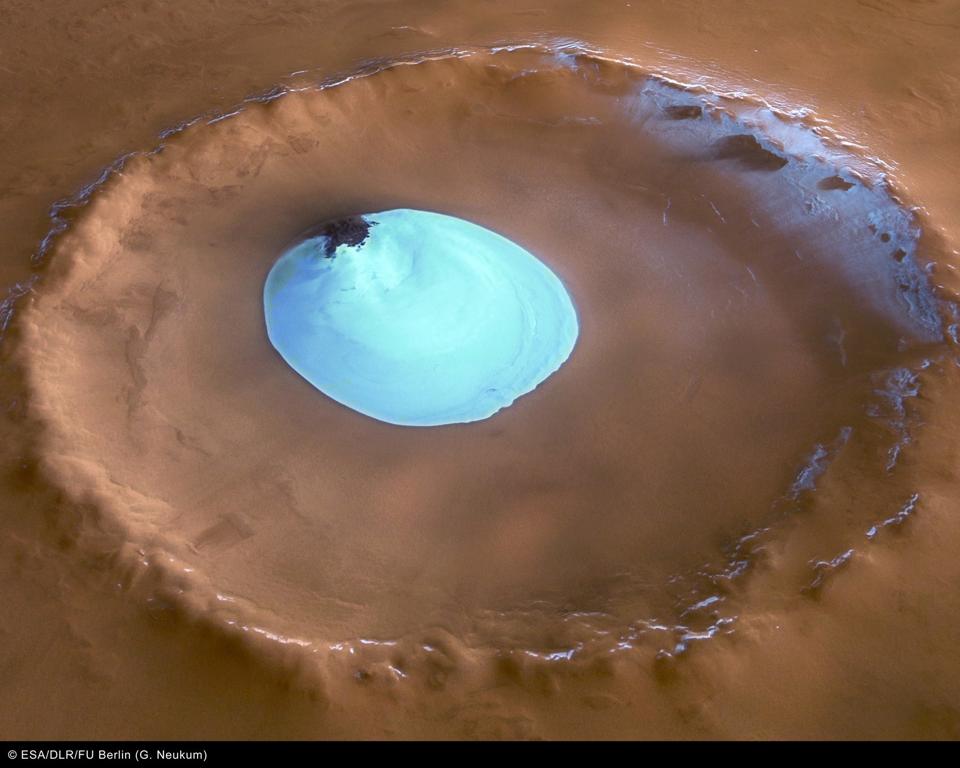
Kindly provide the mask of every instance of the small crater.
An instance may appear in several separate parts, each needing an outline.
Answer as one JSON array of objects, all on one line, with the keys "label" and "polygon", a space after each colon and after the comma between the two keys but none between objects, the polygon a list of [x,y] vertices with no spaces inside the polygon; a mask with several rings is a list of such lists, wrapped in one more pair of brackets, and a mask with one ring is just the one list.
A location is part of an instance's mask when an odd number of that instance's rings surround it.
[{"label": "small crater", "polygon": [[893,258],[898,262],[902,262],[906,256],[906,252],[902,249],[897,249],[893,254]]},{"label": "small crater", "polygon": [[686,120],[699,118],[702,114],[702,107],[694,105],[669,105],[664,110],[667,117],[672,120]]},{"label": "small crater", "polygon": [[356,681],[361,684],[366,684],[372,681],[373,677],[372,673],[365,669],[359,669],[355,671],[353,676]]},{"label": "small crater", "polygon": [[854,184],[845,180],[837,174],[823,179],[817,184],[818,189],[825,191],[833,191],[835,190],[846,191],[853,187]]},{"label": "small crater", "polygon": [[754,136],[747,134],[740,134],[726,137],[715,142],[713,146],[715,159],[736,160],[748,170],[767,171],[775,171],[784,167],[788,160],[764,148]]},{"label": "small crater", "polygon": [[880,240],[885,243],[889,242],[891,238],[889,234],[885,232],[880,235]]}]

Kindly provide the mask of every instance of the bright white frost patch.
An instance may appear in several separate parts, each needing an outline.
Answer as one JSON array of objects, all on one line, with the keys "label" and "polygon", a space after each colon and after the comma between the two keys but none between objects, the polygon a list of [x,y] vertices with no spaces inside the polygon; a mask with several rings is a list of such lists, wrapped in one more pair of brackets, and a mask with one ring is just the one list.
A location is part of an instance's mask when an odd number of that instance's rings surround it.
[{"label": "bright white frost patch", "polygon": [[500,235],[472,223],[437,213],[401,209],[363,216],[370,227],[366,241],[357,246],[342,244],[327,258],[328,236],[310,237],[284,253],[269,272],[264,291],[266,326],[271,343],[293,369],[333,400],[374,418],[397,425],[428,426],[476,421],[489,417],[544,381],[569,357],[578,335],[578,322],[571,299],[557,276],[532,254]]}]

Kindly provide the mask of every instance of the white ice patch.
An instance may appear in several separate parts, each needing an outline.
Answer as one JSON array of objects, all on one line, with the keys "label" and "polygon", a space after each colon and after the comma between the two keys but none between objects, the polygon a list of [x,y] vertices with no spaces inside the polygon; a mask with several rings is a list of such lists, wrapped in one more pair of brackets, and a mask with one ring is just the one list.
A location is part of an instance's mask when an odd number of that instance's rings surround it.
[{"label": "white ice patch", "polygon": [[319,390],[343,405],[382,421],[405,426],[429,426],[476,421],[490,417],[554,373],[571,354],[579,331],[574,305],[559,278],[541,261],[508,239],[475,224],[446,215],[402,209],[363,216],[371,229],[361,245],[340,244],[329,256],[327,235],[308,238],[283,254],[270,271],[263,291],[268,338],[289,365]]}]

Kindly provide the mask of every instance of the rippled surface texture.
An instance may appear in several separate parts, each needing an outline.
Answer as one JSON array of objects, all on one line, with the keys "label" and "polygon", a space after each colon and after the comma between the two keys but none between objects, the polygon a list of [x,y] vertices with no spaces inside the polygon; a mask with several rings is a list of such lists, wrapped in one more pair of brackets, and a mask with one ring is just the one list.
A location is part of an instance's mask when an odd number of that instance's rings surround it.
[{"label": "rippled surface texture", "polygon": [[[333,223],[334,233],[313,236],[287,251],[272,268],[263,292],[269,340],[291,366],[321,391],[350,408],[388,423],[410,426],[430,426],[478,421],[489,417],[538,385],[568,357],[576,340],[577,315],[562,283],[533,255],[495,233],[459,219],[423,211],[394,210]],[[339,229],[359,230],[343,242]]]},{"label": "rippled surface texture", "polygon": [[[230,4],[170,11],[109,5],[96,9],[74,12],[31,31],[63,83],[26,71],[38,90],[10,89],[18,145],[0,142],[11,260],[0,264],[13,285],[0,314],[4,335],[3,600],[23,619],[0,635],[2,701],[0,733],[16,737],[561,737],[960,736],[956,500],[957,298],[955,282],[960,73],[955,57],[956,7],[941,3],[624,3],[462,4]],[[87,97],[73,104],[74,55],[86,66]],[[321,227],[371,211],[369,232]],[[30,30],[31,15],[15,4],[0,29]],[[51,232],[24,222],[71,189],[52,211]],[[442,238],[403,231],[423,216]],[[98,30],[127,30],[131,47]]]}]

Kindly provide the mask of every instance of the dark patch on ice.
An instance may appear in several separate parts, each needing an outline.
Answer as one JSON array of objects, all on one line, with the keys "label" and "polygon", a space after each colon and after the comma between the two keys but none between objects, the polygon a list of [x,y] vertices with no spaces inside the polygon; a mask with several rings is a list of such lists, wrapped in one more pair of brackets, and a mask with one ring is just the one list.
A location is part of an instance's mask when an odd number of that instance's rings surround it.
[{"label": "dark patch on ice", "polygon": [[734,160],[750,170],[765,171],[778,171],[788,163],[787,159],[765,148],[761,144],[754,136],[747,134],[740,134],[725,137],[715,142],[713,146],[715,159]]},{"label": "dark patch on ice", "polygon": [[702,113],[702,107],[694,105],[670,105],[665,108],[664,111],[668,118],[674,120],[682,120],[695,119],[701,117]]},{"label": "dark patch on ice", "polygon": [[820,190],[827,191],[833,191],[835,190],[846,191],[853,187],[854,184],[845,180],[841,177],[837,175],[833,175],[822,179],[817,185]]},{"label": "dark patch on ice", "polygon": [[368,238],[371,224],[366,221],[362,216],[353,216],[331,221],[322,225],[317,229],[316,234],[325,237],[324,258],[333,258],[337,247],[344,245],[355,247],[361,246]]}]

